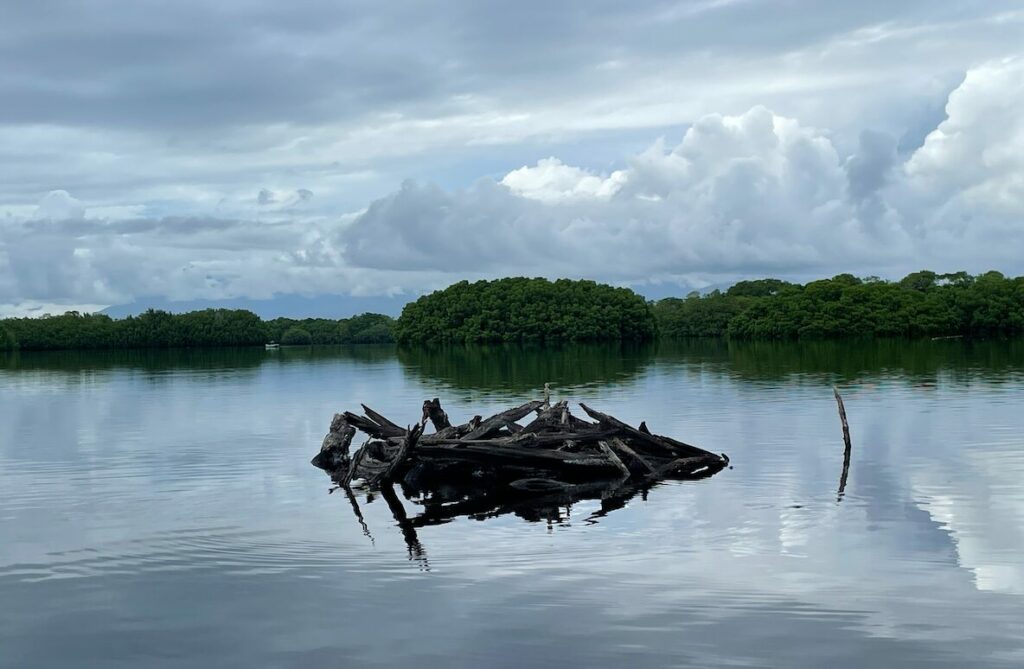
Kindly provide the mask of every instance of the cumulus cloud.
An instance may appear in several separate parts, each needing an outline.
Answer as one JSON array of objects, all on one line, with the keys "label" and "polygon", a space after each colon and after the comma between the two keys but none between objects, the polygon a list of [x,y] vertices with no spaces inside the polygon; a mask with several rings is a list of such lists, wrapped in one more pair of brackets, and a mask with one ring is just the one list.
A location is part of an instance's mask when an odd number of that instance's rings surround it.
[{"label": "cumulus cloud", "polygon": [[197,215],[137,216],[138,206],[89,201],[89,209],[65,190],[47,193],[33,212],[0,220],[0,303],[116,303],[144,294],[175,298],[266,297],[275,293],[376,292],[431,289],[461,278],[520,274],[587,277],[623,283],[668,282],[686,287],[766,274],[797,278],[846,271],[892,275],[920,268],[1023,271],[1019,250],[1024,241],[1024,119],[1014,111],[1024,102],[1024,67],[1019,60],[999,60],[971,69],[948,97],[944,117],[912,152],[900,151],[896,134],[867,129],[847,143],[834,131],[758,105],[736,114],[707,114],[682,127],[679,141],[655,140],[645,149],[608,162],[605,170],[551,156],[458,189],[412,179],[354,214],[325,213],[310,206],[321,199],[308,188],[246,188],[219,216]]},{"label": "cumulus cloud", "polygon": [[1024,209],[1024,123],[1020,111],[1024,86],[1024,60],[1008,60],[983,66],[970,71],[961,85],[950,95],[946,110],[947,116],[906,163],[905,174],[915,193],[932,205],[938,218],[950,215],[971,216],[1019,217]]},{"label": "cumulus cloud", "polygon": [[510,172],[499,182],[485,180],[464,191],[450,193],[433,186],[407,183],[401,190],[374,203],[345,233],[345,257],[350,263],[371,267],[412,267],[454,271],[500,269],[506,272],[537,272],[634,279],[691,272],[790,270],[822,266],[843,253],[851,263],[877,258],[880,233],[887,237],[882,253],[890,256],[905,243],[897,227],[882,231],[858,219],[856,207],[848,196],[849,182],[843,161],[825,134],[759,107],[737,116],[708,115],[689,127],[679,145],[667,149],[662,141],[630,160],[626,168],[604,177],[551,159]]},{"label": "cumulus cloud", "polygon": [[619,189],[623,183],[625,172],[617,171],[607,178],[593,174],[581,168],[566,165],[556,158],[552,157],[538,161],[535,167],[524,166],[505,175],[501,182],[513,192],[526,198],[549,202],[555,202],[587,198],[610,199]]},{"label": "cumulus cloud", "polygon": [[1011,59],[973,69],[949,98],[945,119],[902,164],[893,138],[884,133],[864,131],[853,154],[842,156],[828,133],[757,106],[740,115],[709,114],[692,124],[675,147],[659,141],[610,174],[600,174],[550,158],[511,171],[499,180],[484,179],[466,190],[446,191],[435,186],[408,182],[398,191],[375,202],[343,233],[344,257],[352,265],[386,269],[414,268],[440,271],[563,274],[638,281],[653,277],[698,273],[725,274],[906,270],[926,264],[982,269],[986,264],[1019,271],[1022,267],[1015,251],[1024,238],[1024,123],[1017,111],[1024,98],[1024,66]]}]

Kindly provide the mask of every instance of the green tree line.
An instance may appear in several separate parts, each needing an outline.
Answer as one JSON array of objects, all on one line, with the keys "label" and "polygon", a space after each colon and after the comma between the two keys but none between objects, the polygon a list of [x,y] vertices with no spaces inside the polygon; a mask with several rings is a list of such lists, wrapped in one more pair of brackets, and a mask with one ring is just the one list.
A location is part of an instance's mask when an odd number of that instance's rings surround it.
[{"label": "green tree line", "polygon": [[646,341],[654,338],[727,337],[738,339],[783,339],[855,337],[992,336],[1024,334],[1024,277],[1011,278],[995,271],[977,275],[920,271],[893,282],[844,274],[802,285],[775,279],[741,281],[727,290],[648,302],[631,290],[586,281],[515,278],[473,282],[463,281],[408,303],[397,321],[380,314],[365,314],[344,320],[279,318],[267,321],[246,310],[209,309],[180,314],[152,310],[122,319],[72,312],[57,316],[0,319],[0,349],[114,349],[260,345],[272,341],[284,344],[445,343]]},{"label": "green tree line", "polygon": [[651,309],[644,299],[630,290],[583,280],[528,278],[519,277],[475,282],[462,281],[422,297],[406,305],[394,328],[399,343],[596,341],[645,340],[655,338],[657,327]]},{"label": "green tree line", "polygon": [[668,338],[729,336],[733,338],[756,339],[832,338],[865,336],[892,337],[951,336],[998,336],[1024,334],[1024,277],[1010,278],[994,271],[974,276],[963,272],[941,274],[921,270],[896,281],[886,281],[873,277],[861,279],[847,273],[801,285],[774,279],[742,281],[723,292],[716,290],[704,296],[692,292],[686,299],[666,298],[652,305],[661,335]]},{"label": "green tree line", "polygon": [[270,340],[283,344],[311,344],[315,345],[340,344],[387,343],[394,342],[393,329],[395,320],[382,314],[365,313],[348,319],[336,320],[317,318],[298,319],[278,318],[266,322],[267,330]]},{"label": "green tree line", "polygon": [[25,350],[150,348],[232,346],[252,346],[274,341],[284,342],[286,332],[292,331],[291,343],[332,344],[372,343],[393,341],[392,332],[394,320],[387,316],[376,314],[365,314],[345,320],[279,318],[264,322],[255,314],[247,310],[207,309],[179,314],[150,310],[137,316],[115,319],[102,314],[82,314],[75,312],[37,318],[12,318],[0,320],[0,350],[20,349]]}]

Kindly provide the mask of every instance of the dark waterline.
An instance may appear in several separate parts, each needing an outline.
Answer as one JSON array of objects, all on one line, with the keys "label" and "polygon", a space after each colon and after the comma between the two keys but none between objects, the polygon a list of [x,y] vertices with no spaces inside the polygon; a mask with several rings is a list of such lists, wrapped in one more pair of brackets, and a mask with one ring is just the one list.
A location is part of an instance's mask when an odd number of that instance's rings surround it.
[{"label": "dark waterline", "polygon": [[[779,667],[946,666],[1018,667],[1024,663],[1024,342],[884,341],[792,344],[702,341],[644,346],[493,347],[397,350],[393,347],[22,353],[0,357],[0,667],[611,666]],[[584,500],[539,523],[509,514],[482,521],[463,518],[417,530],[415,550],[390,498],[356,494],[360,519],[344,494],[328,495],[329,479],[309,464],[333,412],[365,402],[400,422],[416,421],[422,399],[439,395],[454,419],[535,396],[546,381],[556,392],[732,457],[734,468],[705,481],[662,485],[603,516],[600,500]],[[843,499],[836,496],[844,453],[831,385],[842,388],[854,438],[852,464]],[[397,500],[409,518],[418,511],[409,500]]]}]

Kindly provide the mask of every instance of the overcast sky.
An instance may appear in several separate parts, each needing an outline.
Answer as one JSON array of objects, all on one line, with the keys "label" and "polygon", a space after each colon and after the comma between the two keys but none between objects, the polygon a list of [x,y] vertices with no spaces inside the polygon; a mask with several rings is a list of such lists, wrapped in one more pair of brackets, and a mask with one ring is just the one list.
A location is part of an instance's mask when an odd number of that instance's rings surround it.
[{"label": "overcast sky", "polygon": [[891,277],[916,269],[1024,272],[1024,9],[1018,1],[823,1],[773,0],[434,2],[249,1],[40,1],[4,3],[0,21],[0,314],[99,308],[145,297],[175,299],[264,298],[275,294],[414,294],[465,278],[517,275],[588,277],[665,293],[765,274],[803,280],[847,271]]}]

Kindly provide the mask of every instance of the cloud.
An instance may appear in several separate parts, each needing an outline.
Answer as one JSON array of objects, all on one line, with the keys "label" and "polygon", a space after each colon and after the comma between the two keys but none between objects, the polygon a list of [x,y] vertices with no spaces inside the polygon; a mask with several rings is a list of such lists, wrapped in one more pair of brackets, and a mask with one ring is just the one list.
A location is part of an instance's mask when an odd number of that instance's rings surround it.
[{"label": "cloud", "polygon": [[1024,82],[1024,60],[1008,60],[989,64],[970,71],[961,85],[950,95],[946,108],[946,118],[925,139],[924,143],[905,164],[905,175],[918,194],[939,209],[954,209],[958,215],[1002,215],[1019,216],[1024,209],[1024,124],[1020,112]]},{"label": "cloud", "polygon": [[73,197],[65,190],[55,190],[49,192],[40,200],[35,213],[37,218],[45,220],[78,220],[85,217],[85,208],[81,202]]},{"label": "cloud", "polygon": [[261,188],[258,193],[256,199],[257,205],[261,208],[271,208],[275,210],[284,210],[297,207],[309,202],[314,197],[314,193],[310,190],[305,188],[300,188],[290,192],[273,191],[266,188]]},{"label": "cloud", "polygon": [[[8,75],[0,78],[0,209],[7,211],[35,205],[41,193],[63,187],[97,208],[145,206],[148,215],[251,215],[254,192],[265,183],[286,191],[305,187],[318,195],[308,206],[326,214],[357,210],[407,178],[436,180],[448,188],[469,184],[467,175],[500,174],[548,155],[598,174],[651,138],[714,111],[736,116],[758,103],[812,126],[827,127],[844,156],[865,127],[901,137],[913,126],[930,122],[935,105],[974,64],[1018,51],[1024,14],[1013,0],[938,6],[926,0],[804,3],[641,0],[627,5],[597,0],[584,13],[562,3],[533,2],[496,9],[468,1],[454,2],[443,11],[409,0],[388,3],[307,1],[301,11],[264,2],[182,0],[169,7],[147,2],[129,8],[89,7],[66,0],[45,0],[6,7],[0,51]],[[923,135],[915,128],[907,141],[912,145]]]},{"label": "cloud", "polygon": [[[344,232],[345,260],[355,265],[396,269],[407,267],[453,272],[496,270],[505,273],[534,272],[633,279],[693,272],[756,271],[820,267],[833,260],[839,251],[862,263],[876,254],[874,232],[858,219],[855,204],[848,199],[848,181],[842,160],[824,134],[759,107],[737,116],[709,115],[692,124],[678,145],[668,150],[661,141],[629,161],[627,168],[602,176],[550,159],[512,171],[499,182],[483,180],[466,190],[449,193],[432,186],[407,183],[400,191],[376,202]],[[886,253],[902,244],[898,231],[892,231]]]},{"label": "cloud", "polygon": [[678,285],[681,294],[691,287],[768,274],[801,279],[846,271],[890,276],[921,268],[1022,271],[1018,250],[1024,242],[1024,121],[1014,111],[1024,100],[1021,60],[996,60],[971,69],[948,97],[944,117],[913,152],[901,152],[894,134],[867,128],[850,144],[838,132],[757,105],[738,113],[710,113],[684,124],[678,142],[663,138],[608,161],[606,170],[554,156],[511,167],[461,188],[412,179],[351,215],[325,209],[319,194],[285,179],[279,188],[238,188],[239,196],[217,200],[216,214],[160,214],[161,205],[80,200],[63,190],[46,193],[33,213],[9,215],[0,221],[0,303],[94,304],[123,302],[141,294],[176,298],[267,297],[275,293],[374,293],[431,290],[458,279],[518,274],[586,277],[634,285],[653,282]]},{"label": "cloud", "polygon": [[618,191],[622,184],[623,172],[617,171],[607,178],[595,175],[583,169],[566,165],[556,158],[541,159],[535,167],[524,166],[505,175],[500,183],[517,195],[545,202],[555,202],[587,198],[609,199]]},{"label": "cloud", "polygon": [[276,196],[269,190],[265,188],[259,190],[257,197],[257,205],[264,206],[272,204],[276,202]]},{"label": "cloud", "polygon": [[373,203],[343,234],[344,259],[355,266],[388,269],[412,268],[457,274],[465,272],[590,276],[630,281],[698,273],[714,275],[907,269],[930,263],[940,267],[967,265],[977,270],[989,263],[1017,271],[1024,269],[1009,245],[994,251],[991,242],[1024,239],[1024,122],[1015,111],[1024,99],[1024,65],[1011,59],[973,69],[949,98],[946,118],[902,164],[893,137],[866,130],[853,154],[843,158],[828,133],[757,106],[739,115],[709,114],[695,121],[674,148],[660,141],[626,161],[628,166],[605,175],[549,158],[511,171],[499,180],[483,179],[466,190],[448,191],[407,181],[402,189]]}]

